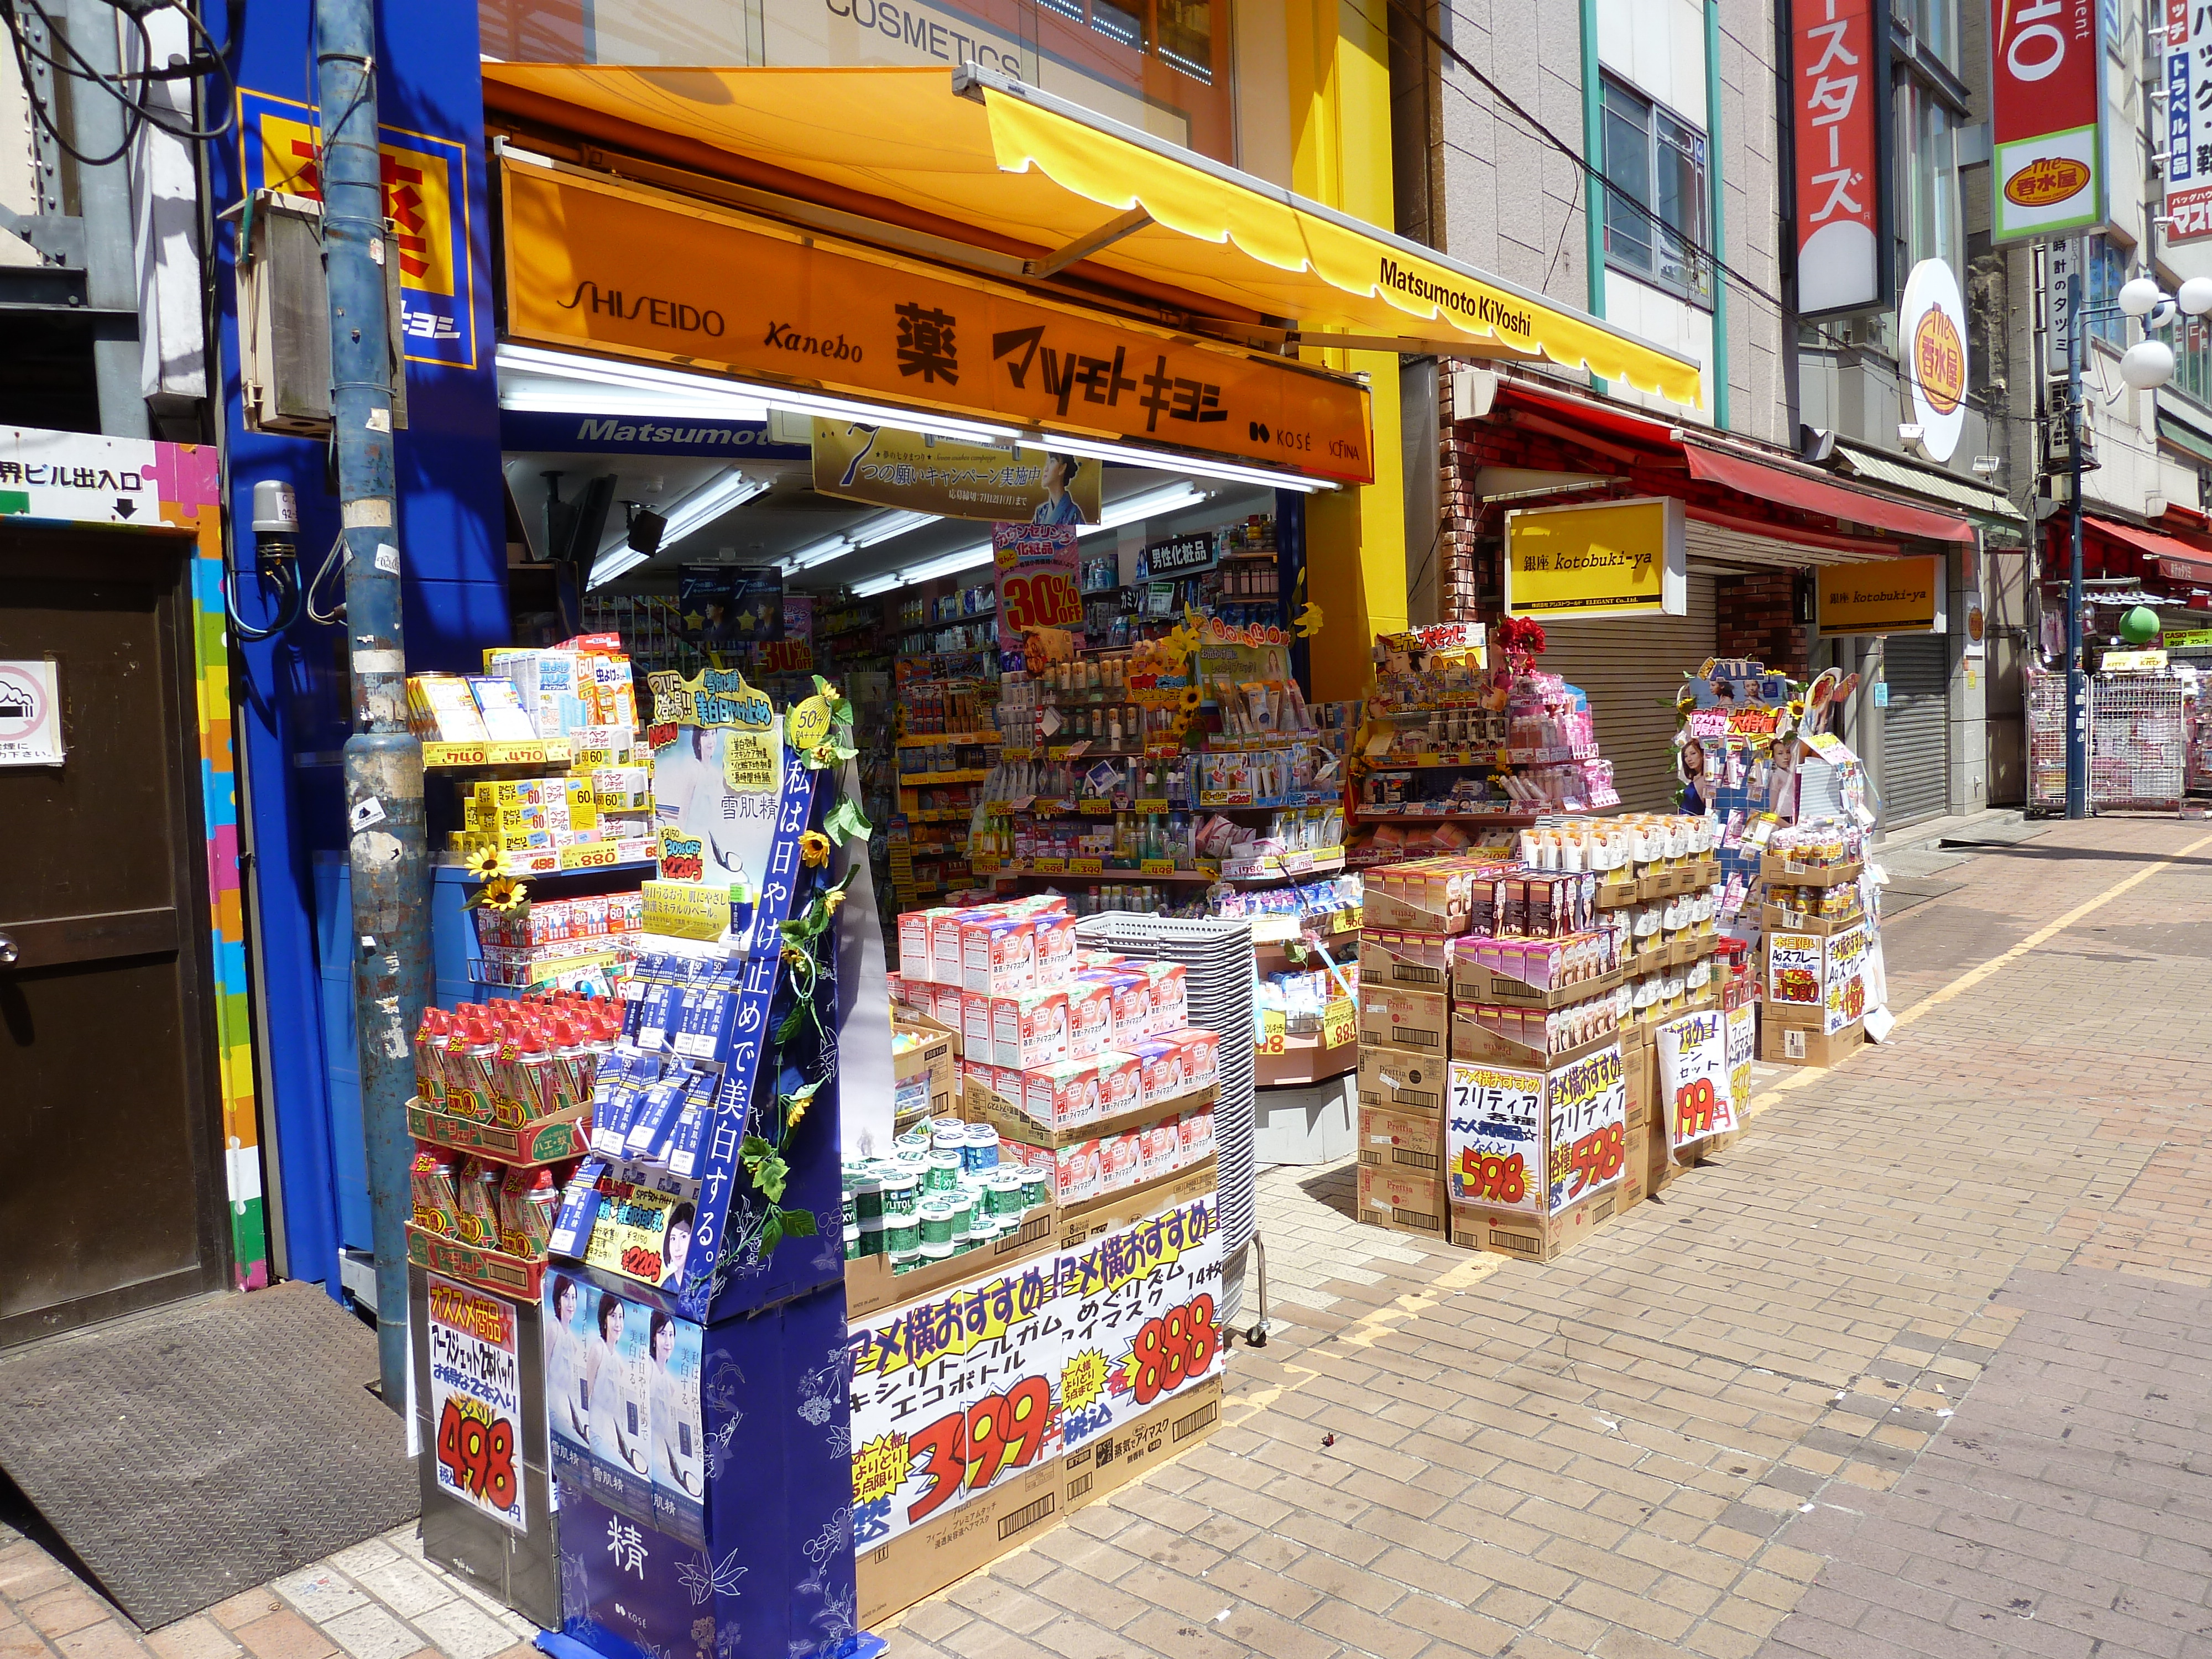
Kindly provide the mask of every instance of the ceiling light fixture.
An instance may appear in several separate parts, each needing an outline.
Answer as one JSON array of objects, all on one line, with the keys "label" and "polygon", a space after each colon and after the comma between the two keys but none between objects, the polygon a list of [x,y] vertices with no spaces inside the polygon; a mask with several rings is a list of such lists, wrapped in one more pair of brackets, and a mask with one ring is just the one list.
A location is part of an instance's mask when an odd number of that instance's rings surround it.
[{"label": "ceiling light fixture", "polygon": [[[659,538],[659,547],[671,547],[771,487],[767,481],[749,477],[734,470],[726,470],[711,481],[689,493],[665,511],[665,524]],[[626,533],[603,546],[586,586],[595,589],[653,556],[629,545]]]}]

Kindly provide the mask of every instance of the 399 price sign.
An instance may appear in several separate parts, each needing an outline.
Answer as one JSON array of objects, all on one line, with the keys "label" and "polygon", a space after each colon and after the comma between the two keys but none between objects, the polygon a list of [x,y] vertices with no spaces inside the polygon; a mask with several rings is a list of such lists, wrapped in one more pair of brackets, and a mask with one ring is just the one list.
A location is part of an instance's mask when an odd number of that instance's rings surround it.
[{"label": "399 price sign", "polygon": [[521,1415],[517,1315],[511,1304],[485,1292],[433,1276],[428,1280],[429,1410],[434,1429],[434,1465],[439,1488],[520,1532],[528,1531],[522,1476]]}]

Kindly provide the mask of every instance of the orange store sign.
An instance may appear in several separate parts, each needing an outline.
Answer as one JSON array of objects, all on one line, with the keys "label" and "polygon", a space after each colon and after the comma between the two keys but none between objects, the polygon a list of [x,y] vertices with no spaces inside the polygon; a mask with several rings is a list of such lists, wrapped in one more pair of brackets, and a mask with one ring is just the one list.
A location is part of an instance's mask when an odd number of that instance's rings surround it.
[{"label": "orange store sign", "polygon": [[1174,446],[1355,484],[1374,480],[1368,392],[1356,382],[1024,295],[978,276],[798,233],[769,222],[512,160],[503,166],[507,335],[512,338],[720,369],[1030,428]]}]

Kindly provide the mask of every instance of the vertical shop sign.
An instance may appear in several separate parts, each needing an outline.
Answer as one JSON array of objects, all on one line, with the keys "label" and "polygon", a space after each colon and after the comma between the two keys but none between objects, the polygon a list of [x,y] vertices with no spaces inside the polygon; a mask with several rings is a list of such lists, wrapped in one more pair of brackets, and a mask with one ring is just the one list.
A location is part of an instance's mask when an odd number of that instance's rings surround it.
[{"label": "vertical shop sign", "polygon": [[1993,241],[1999,244],[2100,227],[2106,217],[2101,134],[2103,107],[2099,11],[2094,0],[1990,0]]},{"label": "vertical shop sign", "polygon": [[429,1410],[434,1431],[434,1474],[439,1488],[520,1533],[529,1531],[524,1497],[518,1320],[513,1305],[484,1292],[431,1275],[428,1279]]},{"label": "vertical shop sign", "polygon": [[2166,238],[2170,244],[2194,240],[2212,235],[2212,11],[2198,0],[2168,0],[2166,8]]},{"label": "vertical shop sign", "polygon": [[1795,143],[1798,303],[1802,314],[1813,315],[1878,305],[1882,296],[1879,228],[1884,177],[1881,164],[1881,124],[1887,106],[1877,68],[1873,0],[1793,0],[1790,93]]},{"label": "vertical shop sign", "polygon": [[993,544],[997,592],[999,635],[1003,666],[1021,667],[1024,635],[1035,630],[1079,626],[1083,616],[1076,532],[1074,526],[1000,522],[993,526]]}]

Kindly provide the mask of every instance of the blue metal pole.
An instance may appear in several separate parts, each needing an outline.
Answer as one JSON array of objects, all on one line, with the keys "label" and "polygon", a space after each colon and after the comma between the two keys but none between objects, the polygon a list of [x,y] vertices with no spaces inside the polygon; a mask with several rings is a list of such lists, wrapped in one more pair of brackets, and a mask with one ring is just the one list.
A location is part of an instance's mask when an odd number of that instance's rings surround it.
[{"label": "blue metal pole", "polygon": [[355,1001],[376,1269],[380,1366],[386,1404],[404,1412],[407,1397],[408,1262],[405,1229],[411,1210],[406,1104],[413,1091],[412,1037],[428,994],[426,835],[422,748],[406,724],[400,562],[391,418],[392,361],[384,264],[387,258],[374,77],[376,42],[373,0],[316,0],[318,94],[323,126],[324,244],[330,308],[332,413],[347,560],[343,574],[355,729],[343,749],[350,853]]},{"label": "blue metal pole", "polygon": [[2083,291],[2087,278],[2086,261],[2076,259],[2071,276],[2069,296],[2069,418],[2071,432],[2069,526],[2070,536],[2069,584],[2067,611],[2066,817],[2071,820],[2087,817],[2088,774],[2087,740],[2086,680],[2083,670],[2083,592],[2082,420]]}]

